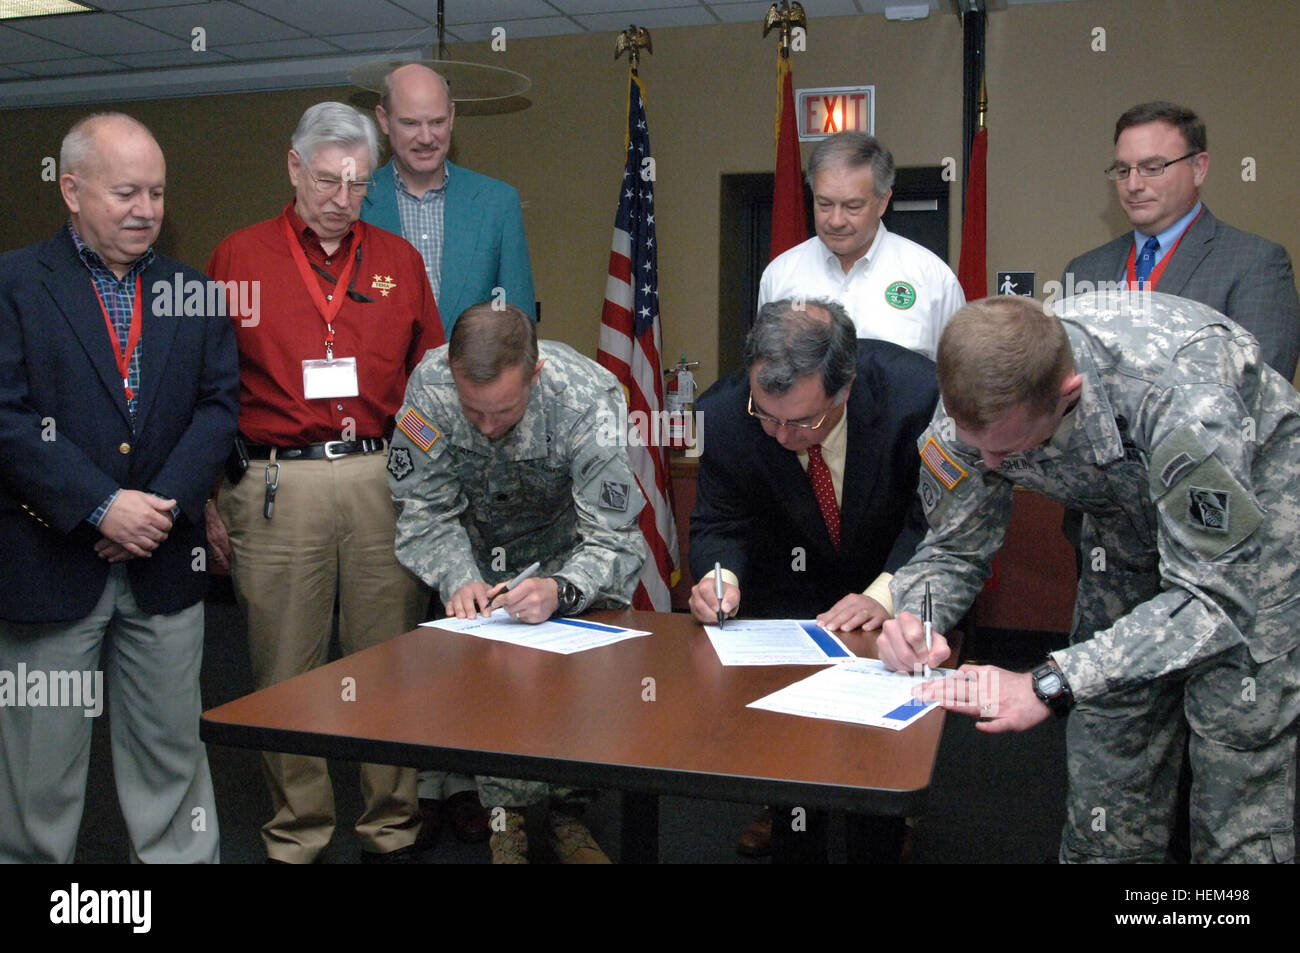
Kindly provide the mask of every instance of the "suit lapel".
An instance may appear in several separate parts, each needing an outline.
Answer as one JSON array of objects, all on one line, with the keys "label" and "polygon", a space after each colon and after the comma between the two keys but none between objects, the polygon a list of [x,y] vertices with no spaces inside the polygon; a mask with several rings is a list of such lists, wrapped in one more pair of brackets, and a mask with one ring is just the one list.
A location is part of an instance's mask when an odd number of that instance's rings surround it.
[{"label": "suit lapel", "polygon": [[841,507],[841,535],[842,545],[857,537],[875,487],[880,486],[882,478],[880,471],[887,455],[878,440],[881,435],[877,433],[878,408],[872,405],[870,395],[874,389],[869,381],[860,377],[854,384],[849,403],[846,439],[846,454]]},{"label": "suit lapel", "polygon": [[831,557],[835,553],[810,481],[794,452],[785,450],[754,421],[756,434],[752,437],[754,447],[762,447],[761,441],[769,441],[772,447],[771,452],[757,452],[754,457],[763,471],[772,493],[795,525],[803,529],[810,541],[816,544],[824,557]]},{"label": "suit lapel", "polygon": [[129,425],[130,421],[122,379],[113,356],[105,319],[89,273],[77,255],[71,236],[64,232],[47,244],[43,261],[50,270],[43,278],[47,292],[80,341],[89,362],[107,391],[111,401]]},{"label": "suit lapel", "polygon": [[[155,314],[151,289],[156,281],[165,281],[167,288],[163,293],[170,296],[173,281],[185,282],[184,274],[178,271],[171,275],[165,275],[162,259],[156,256],[153,263],[142,275],[143,307],[140,364],[141,387],[137,408],[136,430],[142,432],[150,409],[155,405],[158,393],[163,388],[165,370],[168,366],[170,351],[174,343],[181,316],[172,314],[172,307],[159,308],[164,314]],[[205,320],[196,316],[186,320]],[[204,300],[208,299],[205,287]]]},{"label": "suit lapel", "polygon": [[[447,163],[450,173],[444,217],[444,239],[442,253],[440,288],[437,297],[442,303],[459,300],[477,250],[476,246],[481,230],[482,212],[477,201],[478,193],[477,184],[461,170]],[[454,321],[459,315],[444,315],[444,321]]]},{"label": "suit lapel", "polygon": [[1198,218],[1189,226],[1171,255],[1155,290],[1160,293],[1180,295],[1202,262],[1209,254],[1217,222],[1204,205]]}]

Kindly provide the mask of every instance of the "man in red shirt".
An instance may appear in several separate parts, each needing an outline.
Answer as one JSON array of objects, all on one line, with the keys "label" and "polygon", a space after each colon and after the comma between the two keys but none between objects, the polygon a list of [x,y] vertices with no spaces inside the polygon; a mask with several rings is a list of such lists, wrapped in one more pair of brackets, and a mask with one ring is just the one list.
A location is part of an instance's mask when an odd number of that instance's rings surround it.
[{"label": "man in red shirt", "polygon": [[[371,120],[346,104],[325,102],[306,110],[293,136],[287,166],[296,197],[279,216],[228,236],[214,252],[207,272],[245,307],[232,306],[241,370],[239,429],[251,462],[242,480],[223,483],[215,503],[208,506],[209,538],[217,560],[228,559],[237,595],[247,617],[253,674],[259,689],[325,663],[337,595],[341,649],[348,655],[416,627],[429,593],[394,557],[395,513],[386,478],[387,443],[409,374],[427,350],[444,344],[442,325],[419,253],[405,239],[359,221],[361,202],[378,159],[377,135]],[[310,863],[326,848],[335,826],[332,788],[324,759],[267,752],[263,756],[276,814],[262,829],[270,861]],[[365,861],[412,860],[417,829],[415,770],[379,765],[361,765],[365,812],[356,825]],[[384,686],[343,684],[338,698],[321,698],[321,705],[352,703],[366,692],[373,698]]]}]

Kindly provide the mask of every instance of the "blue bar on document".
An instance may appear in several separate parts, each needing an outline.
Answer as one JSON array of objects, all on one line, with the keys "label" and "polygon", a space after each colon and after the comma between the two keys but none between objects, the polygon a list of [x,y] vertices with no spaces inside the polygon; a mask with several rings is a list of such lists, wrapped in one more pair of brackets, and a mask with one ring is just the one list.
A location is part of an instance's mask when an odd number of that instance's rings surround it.
[{"label": "blue bar on document", "polygon": [[853,656],[844,649],[820,626],[811,622],[805,622],[800,625],[828,658],[846,658]]},{"label": "blue bar on document", "polygon": [[593,622],[567,618],[558,618],[550,620],[555,623],[560,624],[606,632],[615,633],[626,631],[619,627],[611,626]]},{"label": "blue bar on document", "polygon": [[883,717],[890,720],[905,722],[916,716],[919,710],[931,707],[936,703],[930,702],[921,702],[915,698],[887,713]]}]

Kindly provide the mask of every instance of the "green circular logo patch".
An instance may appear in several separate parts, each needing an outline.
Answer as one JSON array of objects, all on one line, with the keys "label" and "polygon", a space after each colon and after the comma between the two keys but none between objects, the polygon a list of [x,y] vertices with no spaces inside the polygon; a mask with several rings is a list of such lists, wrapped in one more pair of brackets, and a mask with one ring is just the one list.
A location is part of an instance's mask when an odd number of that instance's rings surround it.
[{"label": "green circular logo patch", "polygon": [[916,300],[916,294],[914,288],[908,283],[904,281],[896,281],[887,286],[884,293],[886,301],[895,308],[902,310],[906,310],[913,306]]}]

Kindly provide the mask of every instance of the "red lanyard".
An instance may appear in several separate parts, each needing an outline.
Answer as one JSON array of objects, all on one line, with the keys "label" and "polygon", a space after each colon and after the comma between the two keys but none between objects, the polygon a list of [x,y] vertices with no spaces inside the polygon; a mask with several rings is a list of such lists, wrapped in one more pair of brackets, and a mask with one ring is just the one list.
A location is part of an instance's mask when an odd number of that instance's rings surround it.
[{"label": "red lanyard", "polygon": [[95,291],[105,320],[113,352],[123,384],[126,398],[128,402],[135,400],[133,391],[129,384],[129,370],[130,362],[141,336],[142,328],[142,277],[137,274],[132,315],[125,350],[119,350],[119,340],[117,332],[96,286]]},{"label": "red lanyard", "polygon": [[333,320],[342,306],[356,262],[356,256],[350,256],[334,288],[331,300],[327,301],[320,287],[319,281],[312,272],[303,249],[286,216],[281,219],[291,254],[301,277],[315,305],[325,322],[327,331],[325,339],[327,358],[332,360],[332,347],[334,340]]},{"label": "red lanyard", "polygon": [[[1202,212],[1198,211],[1198,213],[1183,231],[1169,251],[1152,270],[1151,274],[1145,283],[1150,290],[1154,291],[1165,268],[1183,238]],[[1131,290],[1140,290],[1136,276],[1136,241],[1130,248],[1126,267],[1127,287]]]}]

